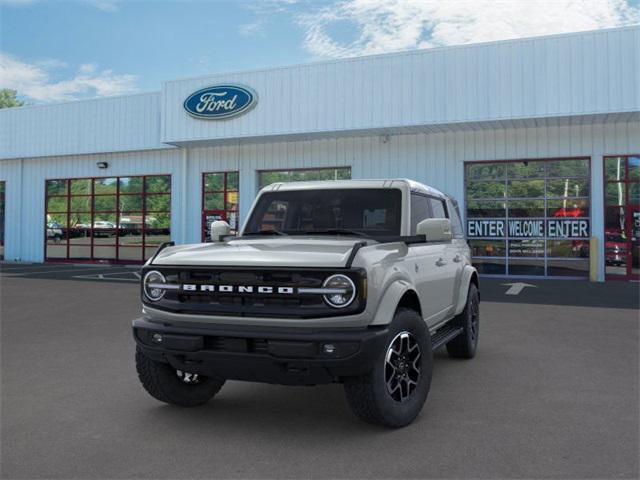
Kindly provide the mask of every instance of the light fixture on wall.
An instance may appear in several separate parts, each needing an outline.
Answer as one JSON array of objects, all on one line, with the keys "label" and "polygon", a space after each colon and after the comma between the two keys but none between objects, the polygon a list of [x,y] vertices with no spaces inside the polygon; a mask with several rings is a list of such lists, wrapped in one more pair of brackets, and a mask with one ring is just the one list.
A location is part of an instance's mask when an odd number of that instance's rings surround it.
[{"label": "light fixture on wall", "polygon": [[108,163],[106,162],[97,162],[96,164],[99,169],[104,169],[108,168]]}]

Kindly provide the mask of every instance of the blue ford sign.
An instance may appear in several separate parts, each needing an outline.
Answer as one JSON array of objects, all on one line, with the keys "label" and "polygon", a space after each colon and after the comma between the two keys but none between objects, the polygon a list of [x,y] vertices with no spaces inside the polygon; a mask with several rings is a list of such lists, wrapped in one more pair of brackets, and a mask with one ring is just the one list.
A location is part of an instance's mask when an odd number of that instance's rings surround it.
[{"label": "blue ford sign", "polygon": [[239,115],[251,109],[257,103],[257,95],[253,90],[245,86],[235,85],[215,85],[197,91],[190,95],[184,102],[184,108],[192,117],[207,119],[225,119]]}]

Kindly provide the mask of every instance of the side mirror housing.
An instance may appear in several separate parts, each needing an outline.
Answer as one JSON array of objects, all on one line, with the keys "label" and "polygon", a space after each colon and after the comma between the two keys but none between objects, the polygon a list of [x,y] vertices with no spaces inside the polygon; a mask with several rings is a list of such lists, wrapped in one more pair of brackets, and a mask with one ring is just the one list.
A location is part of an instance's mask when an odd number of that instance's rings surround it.
[{"label": "side mirror housing", "polygon": [[452,232],[450,220],[445,218],[429,218],[418,223],[416,227],[416,235],[425,235],[427,242],[450,242],[452,239]]},{"label": "side mirror housing", "polygon": [[218,243],[223,241],[224,237],[230,235],[230,225],[225,221],[213,221],[210,225],[210,238],[212,242]]}]

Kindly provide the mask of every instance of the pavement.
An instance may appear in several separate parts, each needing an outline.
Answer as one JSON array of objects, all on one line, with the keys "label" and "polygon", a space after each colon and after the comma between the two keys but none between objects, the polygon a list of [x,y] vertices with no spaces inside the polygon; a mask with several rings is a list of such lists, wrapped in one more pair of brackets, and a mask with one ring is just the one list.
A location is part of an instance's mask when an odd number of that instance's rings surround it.
[{"label": "pavement", "polygon": [[137,267],[2,264],[0,268],[0,338],[1,354],[0,465],[2,478],[460,478],[639,478],[639,343],[638,284],[527,280],[518,294],[506,294],[518,280],[482,279],[481,330],[478,356],[471,361],[451,360],[442,350],[436,353],[432,386],[425,408],[414,424],[396,431],[360,423],[349,411],[340,386],[286,387],[229,381],[209,404],[189,410],[163,405],[144,392],[135,374],[130,322],[140,312]]}]

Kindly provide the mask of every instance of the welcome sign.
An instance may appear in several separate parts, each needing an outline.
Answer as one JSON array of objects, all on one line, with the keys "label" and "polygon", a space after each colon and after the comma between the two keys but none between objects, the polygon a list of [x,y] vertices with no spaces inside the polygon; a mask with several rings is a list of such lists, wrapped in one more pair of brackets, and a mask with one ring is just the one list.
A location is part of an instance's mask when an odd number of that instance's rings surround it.
[{"label": "welcome sign", "polygon": [[253,90],[248,87],[239,85],[215,85],[197,91],[193,93],[185,100],[183,105],[188,114],[196,118],[216,120],[219,119],[226,119],[240,115],[254,107],[257,102],[257,95]]},{"label": "welcome sign", "polygon": [[553,238],[589,238],[589,219],[512,219],[508,220],[500,219],[471,219],[467,221],[467,238],[538,238],[542,237]]}]

